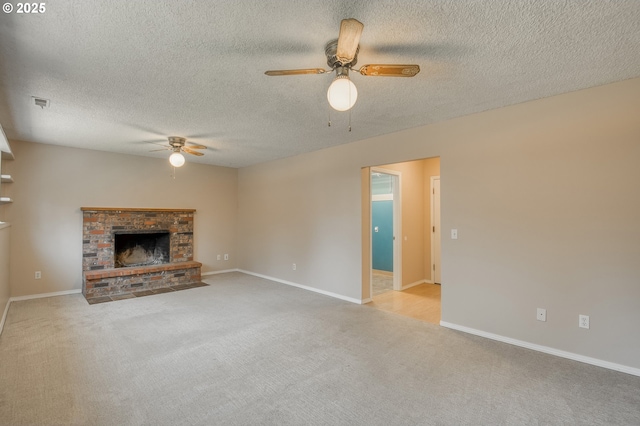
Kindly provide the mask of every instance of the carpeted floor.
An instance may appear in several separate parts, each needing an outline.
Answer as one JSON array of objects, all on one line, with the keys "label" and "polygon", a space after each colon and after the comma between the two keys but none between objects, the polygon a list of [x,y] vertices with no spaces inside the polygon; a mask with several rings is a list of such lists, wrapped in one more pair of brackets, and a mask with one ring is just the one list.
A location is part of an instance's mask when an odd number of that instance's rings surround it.
[{"label": "carpeted floor", "polygon": [[453,331],[423,322],[238,273],[231,273],[205,279],[210,286],[89,306],[80,294],[12,303],[0,342],[0,425],[430,425],[567,424],[640,425],[640,378]]}]

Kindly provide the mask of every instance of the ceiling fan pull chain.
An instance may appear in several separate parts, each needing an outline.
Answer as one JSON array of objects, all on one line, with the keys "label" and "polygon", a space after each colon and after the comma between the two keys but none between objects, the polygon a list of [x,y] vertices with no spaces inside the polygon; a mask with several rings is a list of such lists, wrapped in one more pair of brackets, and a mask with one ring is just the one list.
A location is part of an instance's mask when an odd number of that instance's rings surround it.
[{"label": "ceiling fan pull chain", "polygon": [[328,127],[331,127],[331,108],[328,108]]},{"label": "ceiling fan pull chain", "polygon": [[352,129],[351,126],[351,119],[352,113],[351,115],[352,110],[350,108],[349,111],[349,121],[348,130],[350,133]]}]

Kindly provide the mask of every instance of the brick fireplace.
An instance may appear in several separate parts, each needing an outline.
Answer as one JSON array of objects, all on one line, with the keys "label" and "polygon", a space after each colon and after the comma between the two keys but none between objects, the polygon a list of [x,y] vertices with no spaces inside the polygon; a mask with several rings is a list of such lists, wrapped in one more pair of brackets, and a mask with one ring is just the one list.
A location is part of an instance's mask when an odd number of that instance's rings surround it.
[{"label": "brick fireplace", "polygon": [[201,281],[201,263],[193,261],[193,221],[195,209],[154,209],[82,207],[83,217],[83,295],[88,299],[149,291],[158,291],[164,288],[193,285]]}]

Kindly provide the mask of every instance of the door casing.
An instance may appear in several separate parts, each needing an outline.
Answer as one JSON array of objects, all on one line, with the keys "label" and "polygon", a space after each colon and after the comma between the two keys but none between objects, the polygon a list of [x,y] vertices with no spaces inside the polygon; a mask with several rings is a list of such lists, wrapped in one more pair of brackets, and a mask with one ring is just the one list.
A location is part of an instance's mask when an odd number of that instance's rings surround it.
[{"label": "door casing", "polygon": [[440,200],[440,176],[432,176],[430,179],[431,192],[430,190],[431,198],[431,237],[431,257],[430,261],[431,269],[431,279],[433,283],[441,283],[441,233]]}]

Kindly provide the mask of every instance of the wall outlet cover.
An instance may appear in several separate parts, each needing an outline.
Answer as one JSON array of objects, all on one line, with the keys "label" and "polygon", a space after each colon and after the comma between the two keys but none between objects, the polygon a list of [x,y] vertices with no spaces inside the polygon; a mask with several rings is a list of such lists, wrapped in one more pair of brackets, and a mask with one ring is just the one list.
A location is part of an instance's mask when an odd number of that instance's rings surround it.
[{"label": "wall outlet cover", "polygon": [[590,323],[589,316],[585,315],[579,315],[579,327],[582,328],[589,329],[590,327]]}]

